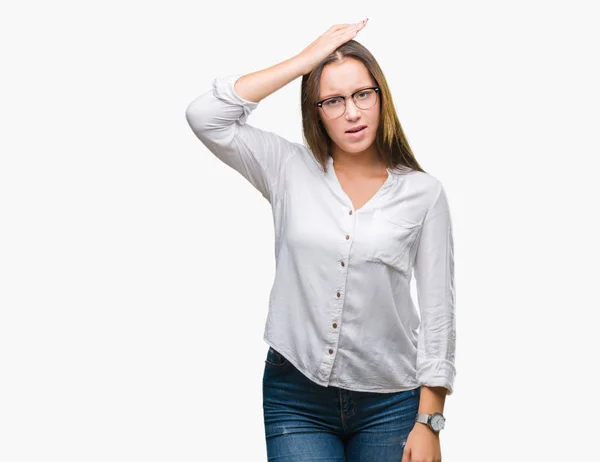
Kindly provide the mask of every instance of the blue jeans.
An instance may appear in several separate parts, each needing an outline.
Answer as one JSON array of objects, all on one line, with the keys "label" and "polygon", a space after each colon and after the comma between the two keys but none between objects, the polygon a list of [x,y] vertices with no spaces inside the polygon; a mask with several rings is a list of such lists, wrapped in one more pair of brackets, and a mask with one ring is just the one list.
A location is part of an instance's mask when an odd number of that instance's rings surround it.
[{"label": "blue jeans", "polygon": [[325,462],[400,462],[408,435],[414,426],[420,398],[421,387],[406,391],[391,393],[359,392],[331,386],[327,387],[316,384],[302,373],[275,349],[270,346],[265,363],[263,382],[263,410],[268,461],[276,462],[320,461]]}]

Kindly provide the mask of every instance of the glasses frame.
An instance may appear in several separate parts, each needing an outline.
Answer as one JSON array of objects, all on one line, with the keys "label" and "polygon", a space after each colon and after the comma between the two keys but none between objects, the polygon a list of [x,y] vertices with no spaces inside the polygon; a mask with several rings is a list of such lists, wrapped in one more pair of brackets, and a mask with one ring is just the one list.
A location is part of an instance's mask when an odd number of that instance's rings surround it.
[{"label": "glasses frame", "polygon": [[[338,118],[344,115],[347,109],[346,98],[351,97],[356,106],[356,101],[354,101],[354,96],[357,94],[366,90],[375,90],[376,97],[379,97],[380,86],[374,86],[362,88],[356,91],[348,96],[341,96],[343,95],[329,97],[322,100],[314,104],[323,110],[323,112],[329,119],[333,119]],[[342,98],[344,102],[344,112],[338,116],[334,117],[329,117],[323,107],[323,103],[331,99],[335,99],[337,98]],[[366,109],[362,109],[357,105],[358,109],[364,110]],[[371,106],[372,108],[376,103]]]}]

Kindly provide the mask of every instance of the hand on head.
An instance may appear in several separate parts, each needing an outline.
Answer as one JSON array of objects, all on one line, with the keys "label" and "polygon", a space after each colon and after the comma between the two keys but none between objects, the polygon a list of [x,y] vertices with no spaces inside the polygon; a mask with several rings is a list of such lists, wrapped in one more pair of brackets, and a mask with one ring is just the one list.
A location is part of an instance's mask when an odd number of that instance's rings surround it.
[{"label": "hand on head", "polygon": [[363,29],[369,18],[365,18],[364,20],[358,23],[333,25],[326,32],[321,35],[301,52],[296,57],[302,64],[303,74],[307,74],[320,62],[328,56],[340,46],[352,39]]}]

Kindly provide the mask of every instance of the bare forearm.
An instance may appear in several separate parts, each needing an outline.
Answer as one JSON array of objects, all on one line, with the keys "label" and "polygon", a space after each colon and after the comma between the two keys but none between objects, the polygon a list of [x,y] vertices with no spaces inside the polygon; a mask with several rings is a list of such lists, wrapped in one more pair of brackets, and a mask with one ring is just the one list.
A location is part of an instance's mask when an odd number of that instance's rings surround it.
[{"label": "bare forearm", "polygon": [[242,98],[248,101],[254,102],[258,102],[273,93],[300,76],[304,75],[305,71],[305,67],[300,59],[295,56],[284,61],[265,69],[243,75],[236,82],[234,88],[235,92]]},{"label": "bare forearm", "polygon": [[420,413],[431,414],[437,412],[443,413],[447,389],[443,387],[430,387],[422,385],[418,412]]}]

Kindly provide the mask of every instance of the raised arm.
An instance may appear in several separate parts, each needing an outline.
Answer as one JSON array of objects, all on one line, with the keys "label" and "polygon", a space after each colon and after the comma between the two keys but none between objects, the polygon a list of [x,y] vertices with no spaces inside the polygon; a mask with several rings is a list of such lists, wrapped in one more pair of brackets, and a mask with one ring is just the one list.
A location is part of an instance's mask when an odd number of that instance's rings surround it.
[{"label": "raised arm", "polygon": [[235,85],[235,92],[242,98],[252,102],[260,102],[260,101],[305,73],[305,68],[301,59],[297,56],[265,69],[241,76]]},{"label": "raised arm", "polygon": [[414,268],[421,322],[418,340],[417,369],[417,379],[419,384],[431,387],[445,387],[448,395],[452,394],[455,375],[455,358],[456,336],[454,267],[454,253],[452,224],[448,201],[443,187],[440,182],[435,199],[429,208],[423,223],[415,258]]},{"label": "raised arm", "polygon": [[235,85],[236,92],[243,98],[253,102],[258,102],[296,78],[308,73],[322,60],[344,43],[354,38],[357,34],[366,24],[366,19],[359,23],[343,24],[332,26],[298,54],[294,57],[266,69],[242,76]]},{"label": "raised arm", "polygon": [[250,98],[258,101],[300,75],[295,61],[289,60],[270,68],[245,76],[238,74],[216,77],[212,83],[212,89],[204,93],[192,101],[186,109],[186,119],[195,135],[220,160],[238,172],[256,188],[271,204],[278,191],[277,187],[281,172],[286,160],[298,149],[293,143],[274,133],[263,130],[246,123],[248,117],[260,102],[246,99],[249,94],[248,90],[242,90],[243,96],[236,91],[237,83],[242,80],[251,90]]},{"label": "raised arm", "polygon": [[283,168],[288,158],[301,147],[273,133],[262,130],[246,123],[248,116],[256,108],[260,101],[296,78],[308,73],[322,60],[342,44],[353,38],[364,23],[333,26],[297,55],[271,67],[245,75],[239,74],[228,75],[215,78],[212,84],[213,88],[194,99],[186,109],[186,119],[193,132],[211,152],[226,164],[240,173],[271,203],[279,193],[279,182]]}]

